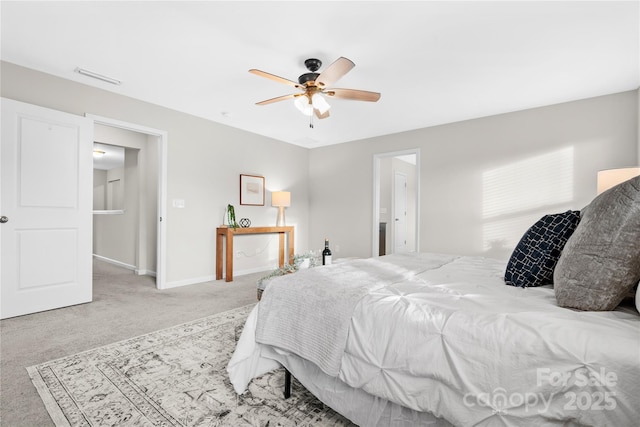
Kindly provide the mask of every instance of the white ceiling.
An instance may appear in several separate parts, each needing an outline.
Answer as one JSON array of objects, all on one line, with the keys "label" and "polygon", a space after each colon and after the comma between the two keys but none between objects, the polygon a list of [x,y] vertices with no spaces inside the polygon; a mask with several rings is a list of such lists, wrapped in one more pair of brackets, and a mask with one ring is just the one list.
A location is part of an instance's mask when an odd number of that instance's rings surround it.
[{"label": "white ceiling", "polygon": [[[283,141],[309,148],[635,89],[640,86],[640,1],[560,1],[538,2],[506,1],[317,2],[305,1],[276,2],[214,1],[13,2],[1,1],[1,56],[3,60],[184,112]],[[334,86],[381,92],[381,100],[375,103],[331,99],[331,118],[316,122],[310,130],[308,118],[296,110],[291,100],[259,107],[255,102],[295,92],[294,88],[247,73],[252,67],[293,80],[306,71],[302,61],[313,56],[323,60],[323,69],[340,56],[350,58],[357,66]],[[73,72],[78,66],[123,81],[118,87]]]}]

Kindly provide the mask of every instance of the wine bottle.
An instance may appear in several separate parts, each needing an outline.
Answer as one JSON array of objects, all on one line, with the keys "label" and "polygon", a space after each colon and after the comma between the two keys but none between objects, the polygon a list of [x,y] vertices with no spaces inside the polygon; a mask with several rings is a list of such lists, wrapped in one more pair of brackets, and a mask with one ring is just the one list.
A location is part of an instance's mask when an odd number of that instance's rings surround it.
[{"label": "wine bottle", "polygon": [[332,254],[330,249],[329,248],[329,243],[328,239],[325,239],[325,247],[322,253],[322,265],[330,265],[332,262]]}]

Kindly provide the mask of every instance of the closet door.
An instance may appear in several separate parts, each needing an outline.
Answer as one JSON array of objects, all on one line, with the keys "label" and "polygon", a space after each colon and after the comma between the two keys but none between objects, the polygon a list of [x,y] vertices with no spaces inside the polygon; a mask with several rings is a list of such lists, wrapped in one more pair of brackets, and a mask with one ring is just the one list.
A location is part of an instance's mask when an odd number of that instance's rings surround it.
[{"label": "closet door", "polygon": [[0,157],[1,196],[0,203],[0,318],[7,318],[92,301],[92,158],[93,120],[82,117],[2,98],[2,135]]}]

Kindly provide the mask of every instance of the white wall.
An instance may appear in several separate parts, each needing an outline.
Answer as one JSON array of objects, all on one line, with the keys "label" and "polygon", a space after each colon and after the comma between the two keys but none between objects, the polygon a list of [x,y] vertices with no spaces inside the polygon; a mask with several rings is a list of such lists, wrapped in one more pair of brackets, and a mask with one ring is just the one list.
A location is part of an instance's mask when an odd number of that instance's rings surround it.
[{"label": "white wall", "polygon": [[107,170],[93,169],[93,210],[105,210],[107,205],[106,201],[107,195]]},{"label": "white wall", "polygon": [[420,250],[427,251],[490,256],[503,259],[507,258],[524,231],[543,214],[583,208],[596,195],[596,174],[598,170],[629,165],[629,160],[638,158],[638,90],[607,96],[456,123],[315,149],[310,152],[310,216],[311,228],[310,241],[319,243],[326,236],[341,248],[341,256],[370,256],[372,243],[372,154],[417,148],[421,149],[421,223]]},{"label": "white wall", "polygon": [[[94,141],[102,143],[125,147],[125,163],[123,168],[114,169],[107,172],[110,180],[113,173],[121,174],[123,184],[124,213],[113,215],[93,215],[93,253],[98,256],[121,264],[133,269],[142,270],[151,273],[155,273],[155,259],[152,264],[140,267],[139,256],[140,249],[146,252],[149,245],[155,245],[155,229],[141,236],[139,232],[141,211],[145,216],[147,210],[151,211],[155,217],[157,198],[156,193],[147,194],[145,182],[158,175],[148,177],[156,170],[148,171],[146,158],[152,157],[156,152],[153,148],[150,154],[147,144],[147,135],[140,133],[113,127],[101,125],[95,125],[94,132]],[[152,248],[154,255],[156,248]],[[145,199],[145,203],[139,202]]]},{"label": "white wall", "polygon": [[[224,209],[228,203],[235,204],[238,217],[249,217],[254,225],[275,225],[277,209],[270,206],[270,190],[287,190],[292,192],[292,206],[286,211],[287,223],[296,226],[296,252],[308,250],[308,150],[200,118],[11,64],[2,61],[0,72],[0,89],[3,97],[79,115],[91,114],[167,131],[168,135],[167,218],[167,286],[174,286],[209,280],[215,277],[215,228],[221,224]],[[236,250],[244,254],[236,259],[234,272],[266,270],[277,266],[278,239],[268,236],[241,236],[234,241]],[[239,176],[242,172],[266,177],[267,203],[264,207],[239,206]],[[172,208],[172,199],[184,199],[185,208]]]}]

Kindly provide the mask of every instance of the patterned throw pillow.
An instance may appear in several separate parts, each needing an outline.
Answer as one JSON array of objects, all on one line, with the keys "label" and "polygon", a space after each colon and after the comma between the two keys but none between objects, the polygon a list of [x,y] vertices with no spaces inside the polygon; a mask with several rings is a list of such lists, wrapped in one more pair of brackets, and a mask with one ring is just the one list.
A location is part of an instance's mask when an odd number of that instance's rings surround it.
[{"label": "patterned throw pillow", "polygon": [[562,213],[545,215],[532,226],[523,236],[513,252],[507,265],[504,278],[506,284],[521,287],[539,286],[553,283],[553,272],[565,244],[576,228],[580,220],[580,211],[569,211]]}]

